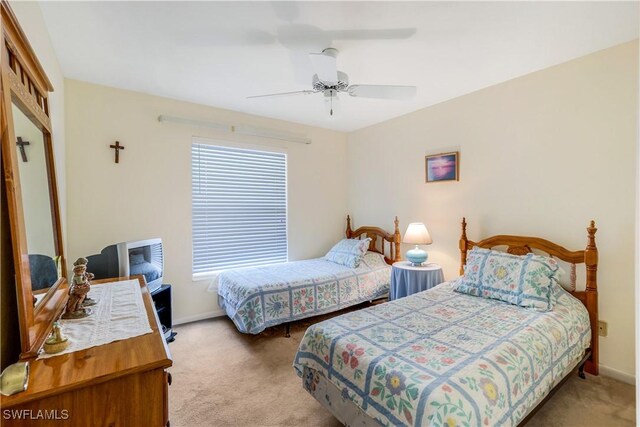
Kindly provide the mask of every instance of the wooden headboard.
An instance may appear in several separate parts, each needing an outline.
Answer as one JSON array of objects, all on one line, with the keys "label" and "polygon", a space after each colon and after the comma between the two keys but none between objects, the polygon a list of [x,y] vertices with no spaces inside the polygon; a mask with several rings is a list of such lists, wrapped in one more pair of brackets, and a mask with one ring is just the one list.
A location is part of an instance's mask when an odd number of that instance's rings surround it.
[{"label": "wooden headboard", "polygon": [[[466,218],[462,219],[462,233],[459,243],[461,260],[460,275],[464,274],[464,266],[466,262],[467,252],[475,246],[489,249],[499,246],[506,246],[508,254],[525,255],[535,249],[546,253],[572,265],[571,281],[573,290],[569,292],[582,302],[588,310],[591,328],[591,354],[585,365],[585,371],[597,376],[599,371],[598,340],[598,304],[597,281],[598,253],[595,240],[597,229],[593,220],[587,229],[587,245],[585,250],[573,251],[568,250],[562,246],[541,238],[506,235],[496,235],[476,242],[468,240],[466,233]],[[586,268],[586,285],[584,291],[575,290],[575,265],[584,263]]]},{"label": "wooden headboard", "polygon": [[[353,239],[371,238],[369,246],[369,251],[377,252],[383,255],[386,262],[390,265],[397,261],[402,260],[400,248],[401,236],[399,229],[399,222],[397,216],[394,221],[395,228],[393,233],[389,233],[379,227],[369,226],[363,226],[352,231],[350,217],[348,214],[347,219],[346,238]],[[388,257],[385,251],[385,243],[389,243]],[[380,241],[380,246],[377,245]]]}]

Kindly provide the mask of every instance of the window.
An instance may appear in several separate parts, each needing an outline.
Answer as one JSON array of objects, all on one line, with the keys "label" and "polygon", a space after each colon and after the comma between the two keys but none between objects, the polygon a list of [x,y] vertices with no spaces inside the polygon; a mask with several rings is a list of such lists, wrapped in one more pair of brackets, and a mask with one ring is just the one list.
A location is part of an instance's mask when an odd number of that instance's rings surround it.
[{"label": "window", "polygon": [[248,266],[257,266],[287,261],[286,192],[286,153],[262,151],[192,143],[192,197],[193,249],[193,275],[200,275],[224,269]]}]

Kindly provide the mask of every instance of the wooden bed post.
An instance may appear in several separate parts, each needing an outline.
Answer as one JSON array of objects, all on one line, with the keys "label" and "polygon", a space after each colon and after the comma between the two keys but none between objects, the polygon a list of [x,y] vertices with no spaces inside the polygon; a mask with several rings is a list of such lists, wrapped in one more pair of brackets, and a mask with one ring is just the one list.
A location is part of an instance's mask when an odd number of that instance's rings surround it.
[{"label": "wooden bed post", "polygon": [[596,246],[595,237],[597,230],[595,226],[595,221],[592,220],[589,227],[587,228],[588,234],[588,243],[585,252],[584,259],[586,266],[586,305],[590,316],[591,332],[591,355],[585,365],[586,372],[595,375],[599,375],[599,358],[598,309],[597,275],[598,251]]},{"label": "wooden bed post", "polygon": [[395,226],[394,233],[394,262],[400,261],[402,260],[402,256],[400,247],[401,241],[401,235],[399,227],[399,221],[397,216],[396,215],[394,222]]},{"label": "wooden bed post", "polygon": [[349,215],[347,215],[347,221],[346,236],[347,238],[351,238],[352,233],[351,224],[351,220]]},{"label": "wooden bed post", "polygon": [[463,217],[461,225],[462,229],[462,233],[459,241],[460,257],[461,262],[459,274],[464,276],[464,267],[466,263],[466,257],[467,253],[468,243],[466,232],[466,219],[467,218]]}]

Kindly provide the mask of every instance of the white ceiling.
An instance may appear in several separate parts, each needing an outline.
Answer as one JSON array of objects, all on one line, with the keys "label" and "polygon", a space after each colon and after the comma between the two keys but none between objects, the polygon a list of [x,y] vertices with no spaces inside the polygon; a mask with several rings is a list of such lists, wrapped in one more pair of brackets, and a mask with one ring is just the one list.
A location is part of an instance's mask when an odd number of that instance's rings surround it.
[{"label": "white ceiling", "polygon": [[[41,2],[41,7],[65,77],[285,120],[344,131],[355,130],[525,74],[630,40],[638,37],[638,2],[295,2],[283,3],[261,2]],[[349,75],[350,83],[412,85],[418,86],[417,97],[409,101],[373,100],[340,95],[340,104],[334,117],[329,116],[322,94],[262,99],[245,99],[249,95],[310,89],[313,72],[307,54],[330,46],[339,49],[338,68]],[[403,38],[388,40],[343,40],[337,31],[395,29]]]}]

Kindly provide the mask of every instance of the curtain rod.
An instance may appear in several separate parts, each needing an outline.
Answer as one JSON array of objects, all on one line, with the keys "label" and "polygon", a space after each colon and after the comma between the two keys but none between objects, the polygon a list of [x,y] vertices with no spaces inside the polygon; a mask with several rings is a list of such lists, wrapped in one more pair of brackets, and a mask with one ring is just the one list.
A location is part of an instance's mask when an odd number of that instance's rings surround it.
[{"label": "curtain rod", "polygon": [[216,129],[242,135],[273,139],[306,144],[311,144],[312,140],[305,135],[263,128],[241,125],[233,125],[200,120],[190,119],[167,115],[158,115],[158,122],[168,122],[191,125],[201,127]]}]

